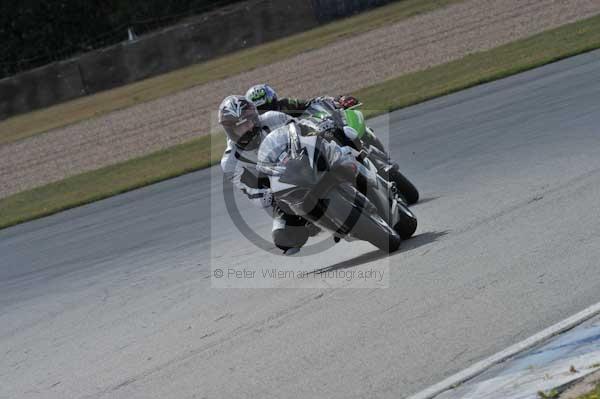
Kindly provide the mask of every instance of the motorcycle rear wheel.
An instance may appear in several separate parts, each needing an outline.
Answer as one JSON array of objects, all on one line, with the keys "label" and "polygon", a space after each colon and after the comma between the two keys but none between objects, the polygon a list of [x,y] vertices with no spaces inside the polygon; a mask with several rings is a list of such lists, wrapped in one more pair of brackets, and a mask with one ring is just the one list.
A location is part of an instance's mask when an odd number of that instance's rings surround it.
[{"label": "motorcycle rear wheel", "polygon": [[393,169],[388,172],[387,180],[395,183],[397,189],[399,194],[404,198],[408,205],[412,205],[417,203],[419,199],[419,193],[417,189],[402,173],[395,169]]}]

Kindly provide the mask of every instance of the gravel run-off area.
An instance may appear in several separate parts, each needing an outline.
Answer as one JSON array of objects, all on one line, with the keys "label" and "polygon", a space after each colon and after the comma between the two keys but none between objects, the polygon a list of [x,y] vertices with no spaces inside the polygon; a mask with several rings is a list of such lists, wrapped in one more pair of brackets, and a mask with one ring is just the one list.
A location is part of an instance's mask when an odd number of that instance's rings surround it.
[{"label": "gravel run-off area", "polygon": [[582,380],[572,386],[560,395],[560,399],[580,399],[584,395],[592,391],[600,382],[600,370],[588,376]]},{"label": "gravel run-off area", "polygon": [[323,48],[300,54],[291,58],[228,78],[199,86],[149,102],[101,116],[0,147],[0,198],[83,172],[99,168],[181,143],[213,130],[216,107],[227,94],[243,94],[250,85],[266,81],[272,85],[284,96],[310,97],[317,95],[345,93],[375,84],[393,77],[448,62],[474,52],[485,50],[600,13],[600,0],[469,0],[337,42]]}]

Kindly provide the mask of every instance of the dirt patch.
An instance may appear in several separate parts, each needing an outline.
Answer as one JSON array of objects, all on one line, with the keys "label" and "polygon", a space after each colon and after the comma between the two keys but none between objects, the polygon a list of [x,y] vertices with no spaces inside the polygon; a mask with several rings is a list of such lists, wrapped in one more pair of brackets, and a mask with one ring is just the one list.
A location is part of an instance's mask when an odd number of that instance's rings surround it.
[{"label": "dirt patch", "polygon": [[0,147],[0,197],[155,151],[175,145],[211,131],[215,109],[222,98],[230,93],[243,93],[249,85],[266,80],[277,88],[281,94],[308,97],[326,93],[330,94],[350,92],[402,74],[424,69],[460,58],[471,53],[488,49],[556,27],[600,13],[600,0],[507,0],[499,2],[492,0],[469,0],[464,2],[350,38],[346,40],[223,80],[213,82],[153,101]]},{"label": "dirt patch", "polygon": [[582,396],[592,391],[600,382],[600,370],[593,373],[571,387],[564,392],[560,395],[560,399],[578,399]]}]

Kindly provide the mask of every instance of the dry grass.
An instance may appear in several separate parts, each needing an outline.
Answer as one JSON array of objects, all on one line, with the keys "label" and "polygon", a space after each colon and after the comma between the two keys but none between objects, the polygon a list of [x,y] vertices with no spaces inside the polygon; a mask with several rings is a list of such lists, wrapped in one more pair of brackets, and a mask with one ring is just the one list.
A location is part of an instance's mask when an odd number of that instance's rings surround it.
[{"label": "dry grass", "polygon": [[449,63],[389,80],[354,93],[371,109],[390,111],[411,105],[477,85],[499,79],[568,57],[595,49],[600,48],[600,15],[555,29],[487,51],[477,53]]}]

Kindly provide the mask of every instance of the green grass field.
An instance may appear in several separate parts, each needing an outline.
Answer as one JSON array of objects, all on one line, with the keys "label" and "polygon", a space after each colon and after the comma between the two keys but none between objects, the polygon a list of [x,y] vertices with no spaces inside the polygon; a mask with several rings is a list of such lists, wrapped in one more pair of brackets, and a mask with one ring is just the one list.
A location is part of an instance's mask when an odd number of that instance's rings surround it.
[{"label": "green grass field", "polygon": [[229,77],[254,68],[276,62],[300,53],[325,46],[350,35],[355,35],[423,13],[437,9],[463,0],[403,0],[305,32],[242,51],[200,64],[195,65],[125,86],[11,118],[0,123],[0,145],[23,139],[56,128],[152,100],[212,81]]},{"label": "green grass field", "polygon": [[[600,48],[600,15],[592,18],[549,31],[487,51],[474,54],[458,60],[423,71],[409,74],[353,93],[364,102],[366,109],[393,110],[486,82],[501,78],[577,54]],[[140,158],[68,178],[62,181],[17,194],[0,200],[0,228],[5,227],[87,203],[211,165],[219,159],[224,145],[223,134],[206,137]]]},{"label": "green grass field", "polygon": [[220,160],[225,147],[224,135],[209,135],[162,151],[121,163],[74,176],[42,187],[20,193],[0,200],[0,228],[19,223],[39,217],[115,195],[209,166]]}]

